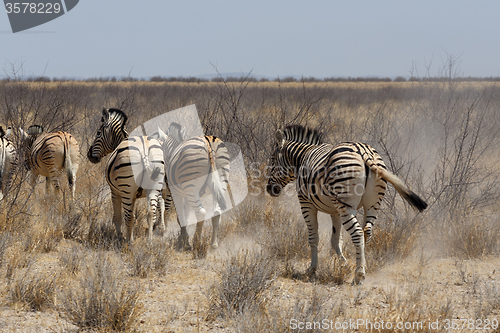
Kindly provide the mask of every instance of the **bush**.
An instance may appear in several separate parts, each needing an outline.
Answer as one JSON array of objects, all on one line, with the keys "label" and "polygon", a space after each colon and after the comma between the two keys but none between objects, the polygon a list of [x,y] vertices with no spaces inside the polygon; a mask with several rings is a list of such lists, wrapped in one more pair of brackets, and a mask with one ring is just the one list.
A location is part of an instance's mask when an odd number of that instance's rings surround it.
[{"label": "bush", "polygon": [[253,254],[246,251],[240,251],[221,267],[218,272],[220,280],[212,285],[209,290],[208,295],[210,304],[208,318],[213,319],[219,316],[225,317],[243,313],[256,307],[264,307],[267,300],[266,296],[276,278],[277,266],[274,260],[262,253]]},{"label": "bush", "polygon": [[81,272],[75,282],[71,282],[60,291],[58,309],[68,321],[81,328],[123,331],[131,329],[134,325],[140,313],[141,308],[139,302],[140,288],[139,284],[129,285],[124,281],[122,272],[116,269],[104,255],[100,254],[94,258],[85,271]]}]

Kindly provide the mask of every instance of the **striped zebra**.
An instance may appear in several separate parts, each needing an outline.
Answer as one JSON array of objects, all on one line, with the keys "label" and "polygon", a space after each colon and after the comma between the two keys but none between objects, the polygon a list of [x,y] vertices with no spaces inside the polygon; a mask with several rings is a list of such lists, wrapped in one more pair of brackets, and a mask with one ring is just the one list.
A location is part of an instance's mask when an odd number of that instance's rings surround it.
[{"label": "striped zebra", "polygon": [[170,207],[172,200],[168,192],[162,190],[164,183],[164,164],[163,151],[157,139],[141,136],[129,137],[125,127],[128,118],[121,110],[112,108],[102,110],[101,125],[97,132],[96,137],[88,151],[87,157],[93,163],[99,163],[103,157],[111,154],[106,165],[106,179],[111,190],[113,209],[113,220],[119,240],[123,239],[121,228],[122,220],[122,207],[125,214],[126,240],[132,243],[133,239],[134,213],[135,202],[137,198],[147,197],[148,203],[148,240],[152,240],[153,224],[159,206],[160,216],[160,230],[165,230],[163,210],[165,206]]},{"label": "striped zebra", "polygon": [[79,148],[78,143],[74,137],[69,133],[61,131],[50,133],[45,133],[40,125],[31,125],[25,133],[20,127],[22,144],[25,154],[25,165],[32,173],[32,185],[34,186],[39,175],[46,177],[46,190],[48,191],[51,184],[57,192],[60,187],[59,177],[62,172],[66,172],[72,196],[74,200],[76,175],[79,165]]},{"label": "striped zebra", "polygon": [[1,125],[0,128],[0,200],[2,200],[5,192],[9,186],[10,178],[10,173],[16,162],[16,152],[15,148],[13,144],[7,137],[11,134],[12,130],[9,126],[5,132]]},{"label": "striped zebra", "polygon": [[182,226],[181,221],[186,221],[190,208],[194,211],[198,223],[194,237],[194,244],[199,244],[201,237],[204,222],[207,212],[200,199],[204,194],[207,188],[213,194],[214,206],[212,221],[213,226],[211,248],[218,248],[218,230],[220,222],[220,214],[228,208],[225,198],[227,191],[230,162],[229,152],[223,141],[214,136],[205,136],[192,138],[183,142],[176,147],[166,146],[163,142],[168,142],[168,137],[159,128],[160,140],[163,144],[165,156],[169,157],[166,161],[165,171],[169,188],[173,196],[182,199],[180,203],[182,207],[176,206],[179,226],[181,224],[180,247],[190,248],[186,225]]},{"label": "striped zebra", "polygon": [[[311,252],[311,264],[306,274],[315,274],[318,261],[318,245],[319,239],[317,213],[320,211],[331,215],[332,225],[332,234],[331,243],[340,259],[345,261],[342,251],[342,226],[349,233],[356,248],[356,265],[354,282],[359,283],[365,278],[365,256],[364,251],[365,243],[371,239],[372,228],[386,190],[387,182],[391,183],[402,197],[417,210],[422,211],[428,206],[421,198],[407,188],[397,176],[388,171],[380,155],[371,146],[357,142],[347,142],[334,146],[322,143],[320,132],[296,125],[285,127],[284,132],[277,131],[276,136],[278,143],[271,160],[271,172],[267,185],[267,192],[275,198],[289,182],[297,180],[297,191],[303,217],[307,225]],[[364,207],[364,219],[361,225],[356,218],[356,210]]]}]

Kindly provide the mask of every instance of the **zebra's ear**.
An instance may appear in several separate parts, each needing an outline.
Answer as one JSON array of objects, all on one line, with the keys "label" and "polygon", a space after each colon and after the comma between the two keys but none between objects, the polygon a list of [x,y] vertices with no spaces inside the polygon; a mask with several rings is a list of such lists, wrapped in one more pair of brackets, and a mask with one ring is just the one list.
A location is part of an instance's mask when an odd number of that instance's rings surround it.
[{"label": "zebra's ear", "polygon": [[103,122],[107,121],[109,118],[109,110],[105,108],[103,108],[102,113],[103,116],[101,120]]},{"label": "zebra's ear", "polygon": [[24,130],[23,132],[23,129],[19,127],[19,130],[21,134],[21,138],[24,139],[25,139],[29,136],[28,135]]},{"label": "zebra's ear", "polygon": [[166,141],[167,137],[167,135],[162,131],[160,127],[156,127],[158,128],[158,139],[163,142]]},{"label": "zebra's ear", "polygon": [[2,126],[0,126],[0,138],[6,136],[5,132],[4,131]]},{"label": "zebra's ear", "polygon": [[276,134],[276,138],[278,142],[280,148],[282,148],[284,143],[284,133],[282,131],[278,130],[277,130]]},{"label": "zebra's ear", "polygon": [[186,140],[187,136],[187,130],[185,126],[182,126],[181,129],[181,133],[180,131],[181,136],[181,140],[184,141]]},{"label": "zebra's ear", "polygon": [[280,143],[283,140],[284,136],[283,132],[279,130],[277,130],[276,134],[276,138]]},{"label": "zebra's ear", "polygon": [[[12,127],[9,126],[7,129],[5,134],[4,137],[6,137],[10,135],[12,131]],[[3,129],[2,130],[3,132]]]}]

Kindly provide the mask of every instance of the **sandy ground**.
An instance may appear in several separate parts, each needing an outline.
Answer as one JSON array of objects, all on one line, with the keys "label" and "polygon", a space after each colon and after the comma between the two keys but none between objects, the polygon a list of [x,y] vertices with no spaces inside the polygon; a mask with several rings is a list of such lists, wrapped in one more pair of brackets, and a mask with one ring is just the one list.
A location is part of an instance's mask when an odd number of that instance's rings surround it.
[{"label": "sandy ground", "polygon": [[[410,302],[414,302],[412,311],[421,313],[416,317],[410,314],[408,318],[418,318],[428,325],[432,318],[425,319],[426,314],[431,315],[425,308],[432,309],[448,305],[451,309],[449,318],[440,318],[440,331],[444,331],[445,319],[476,319],[480,306],[484,306],[493,299],[496,293],[500,294],[500,259],[493,257],[477,260],[459,261],[447,258],[442,259],[420,254],[402,261],[384,266],[380,271],[369,273],[363,285],[354,287],[348,283],[341,285],[322,285],[309,281],[299,281],[281,277],[276,280],[273,295],[274,304],[292,304],[296,299],[309,299],[315,289],[332,301],[341,309],[342,317],[324,319],[341,322],[366,318],[386,322],[397,317],[401,319],[411,306]],[[141,298],[142,312],[136,326],[136,330],[142,332],[235,332],[233,322],[220,319],[213,321],[205,320],[208,307],[207,289],[217,277],[216,266],[231,254],[223,246],[217,250],[213,251],[204,259],[194,260],[189,253],[174,252],[165,276],[154,275],[140,280],[143,292]],[[2,297],[4,301],[0,309],[0,332],[78,332],[77,327],[68,322],[53,308],[37,312],[27,311],[19,305],[11,304],[6,301],[8,286],[4,279]],[[41,269],[54,270],[57,265],[57,250],[40,256],[36,263]],[[486,315],[491,320],[500,318],[497,308]],[[449,331],[475,331],[467,327]]]}]

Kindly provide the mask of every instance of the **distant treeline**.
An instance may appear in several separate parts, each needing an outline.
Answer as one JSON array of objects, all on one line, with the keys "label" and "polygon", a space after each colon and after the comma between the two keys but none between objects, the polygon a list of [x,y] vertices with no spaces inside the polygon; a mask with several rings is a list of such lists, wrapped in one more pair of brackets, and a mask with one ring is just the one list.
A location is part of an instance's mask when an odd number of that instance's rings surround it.
[{"label": "distant treeline", "polygon": [[4,78],[0,80],[4,82],[14,81],[37,82],[65,82],[69,81],[90,82],[184,82],[188,83],[205,82],[442,82],[453,81],[458,82],[477,81],[496,82],[500,81],[500,77],[456,77],[452,78],[448,77],[407,77],[399,76],[394,78],[386,77],[330,77],[326,78],[304,77],[299,78],[291,76],[283,77],[278,77],[274,79],[264,78],[258,78],[251,76],[243,76],[237,77],[231,76],[225,77],[221,76],[212,78],[186,77],[182,76],[173,77],[159,76],[155,76],[148,78],[122,77],[111,76],[109,77],[94,77],[85,79],[65,78],[67,77],[60,78],[56,77],[52,78],[45,76],[33,76],[35,77],[15,78]]}]

